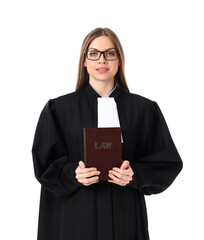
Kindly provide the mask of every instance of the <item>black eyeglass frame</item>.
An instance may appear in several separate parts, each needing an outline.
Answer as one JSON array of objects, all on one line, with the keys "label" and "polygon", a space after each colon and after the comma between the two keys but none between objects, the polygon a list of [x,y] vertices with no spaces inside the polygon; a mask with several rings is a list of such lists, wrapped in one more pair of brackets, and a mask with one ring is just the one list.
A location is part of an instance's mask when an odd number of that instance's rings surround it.
[{"label": "black eyeglass frame", "polygon": [[[110,51],[112,50],[101,51],[95,50],[94,52],[97,52],[101,54],[99,55],[98,59],[92,59],[88,58],[88,53],[92,52],[93,51],[86,51],[85,53],[88,60],[95,61],[99,60],[101,56],[102,53],[104,57],[107,61],[114,61],[119,57],[117,56],[121,53],[118,51]],[[115,59],[111,60],[110,60],[105,57],[105,53],[107,52],[116,52],[117,54]]]}]

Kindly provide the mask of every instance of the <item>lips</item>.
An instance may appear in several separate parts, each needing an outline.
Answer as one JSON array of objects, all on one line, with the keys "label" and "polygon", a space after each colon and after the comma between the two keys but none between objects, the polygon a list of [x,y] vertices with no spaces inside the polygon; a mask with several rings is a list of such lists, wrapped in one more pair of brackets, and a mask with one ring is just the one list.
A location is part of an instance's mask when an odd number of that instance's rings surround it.
[{"label": "lips", "polygon": [[109,69],[107,68],[97,68],[96,70],[100,73],[104,73],[108,72]]}]

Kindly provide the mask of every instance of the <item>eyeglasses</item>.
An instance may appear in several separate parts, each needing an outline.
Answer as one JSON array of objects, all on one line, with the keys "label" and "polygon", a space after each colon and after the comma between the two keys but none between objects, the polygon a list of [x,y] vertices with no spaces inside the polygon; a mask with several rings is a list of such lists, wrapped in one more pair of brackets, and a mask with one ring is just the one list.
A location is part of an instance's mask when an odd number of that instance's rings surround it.
[{"label": "eyeglasses", "polygon": [[106,51],[102,51],[92,50],[90,51],[88,51],[85,53],[88,59],[92,61],[96,61],[100,59],[101,55],[102,53],[104,57],[104,58],[109,61],[113,61],[117,59],[119,54],[119,52],[111,50]]}]

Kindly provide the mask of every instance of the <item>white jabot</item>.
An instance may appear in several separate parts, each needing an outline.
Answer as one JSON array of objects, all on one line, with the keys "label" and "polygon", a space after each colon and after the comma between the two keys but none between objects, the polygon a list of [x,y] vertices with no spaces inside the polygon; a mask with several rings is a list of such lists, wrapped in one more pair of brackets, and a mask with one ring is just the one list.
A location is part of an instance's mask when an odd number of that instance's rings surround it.
[{"label": "white jabot", "polygon": [[[113,97],[99,97],[97,98],[98,102],[98,127],[120,127],[119,117],[118,116],[117,106],[115,101]],[[122,135],[121,136],[121,142],[123,142]]]},{"label": "white jabot", "polygon": [[[99,97],[97,98],[98,102],[98,127],[120,127],[119,117],[118,116],[117,106],[115,101],[113,97]],[[122,135],[121,136],[121,142],[123,142]]]},{"label": "white jabot", "polygon": [[117,108],[115,101],[113,97],[100,97],[96,99],[98,100],[98,127],[120,127],[118,115]]},{"label": "white jabot", "polygon": [[[118,113],[117,106],[114,98],[113,97],[109,97],[116,87],[116,85],[110,93],[108,97],[103,97],[90,85],[101,97],[99,97],[97,98],[98,102],[98,128],[101,127],[120,127],[120,125]],[[121,142],[123,143],[122,133],[121,136]]]}]

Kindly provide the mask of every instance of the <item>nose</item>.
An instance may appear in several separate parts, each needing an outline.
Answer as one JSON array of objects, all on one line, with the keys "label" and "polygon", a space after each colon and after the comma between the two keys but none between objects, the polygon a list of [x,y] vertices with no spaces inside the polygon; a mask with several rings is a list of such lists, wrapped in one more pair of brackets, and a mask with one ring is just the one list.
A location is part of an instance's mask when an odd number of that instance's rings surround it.
[{"label": "nose", "polygon": [[102,53],[98,61],[101,62],[102,61],[103,62],[107,62],[107,61],[104,56],[104,53]]}]

